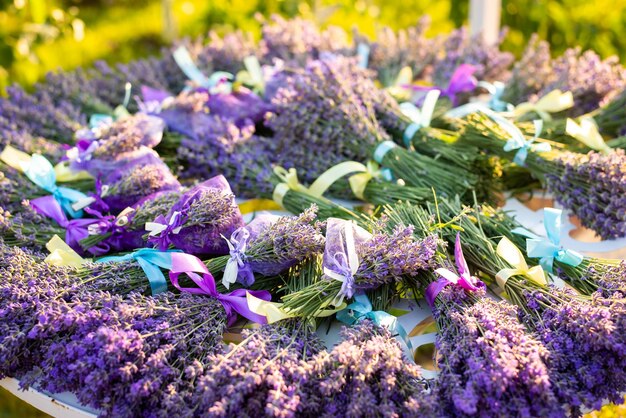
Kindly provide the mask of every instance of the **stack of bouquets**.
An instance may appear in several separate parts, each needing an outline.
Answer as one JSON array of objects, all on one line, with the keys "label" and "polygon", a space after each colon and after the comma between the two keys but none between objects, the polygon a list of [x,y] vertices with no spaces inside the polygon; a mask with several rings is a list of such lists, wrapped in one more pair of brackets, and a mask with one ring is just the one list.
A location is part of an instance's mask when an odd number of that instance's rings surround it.
[{"label": "stack of bouquets", "polygon": [[[560,211],[546,210],[546,240],[525,230],[510,214],[491,206],[519,175],[527,186],[531,174],[566,208],[604,239],[626,236],[624,161],[621,136],[626,130],[626,73],[617,60],[574,48],[553,59],[548,44],[533,37],[520,61],[500,49],[501,41],[489,46],[463,28],[435,38],[426,37],[427,19],[407,31],[380,30],[373,41],[355,31],[353,40],[339,27],[320,28],[308,20],[274,17],[262,25],[260,42],[240,31],[181,44],[157,57],[112,67],[102,62],[91,69],[49,75],[32,94],[13,86],[0,101],[0,375],[17,377],[22,387],[75,393],[81,403],[98,409],[102,416],[529,416],[566,417],[622,399],[626,386],[625,262],[585,256],[560,246]],[[395,299],[424,297],[437,325],[435,378],[404,356],[412,348],[408,334],[388,311]],[[334,316],[347,325],[335,347],[324,347],[316,326]],[[254,205],[286,208],[296,216],[255,213],[247,223],[236,198],[252,198]],[[327,196],[358,198],[365,205],[352,208]]]}]

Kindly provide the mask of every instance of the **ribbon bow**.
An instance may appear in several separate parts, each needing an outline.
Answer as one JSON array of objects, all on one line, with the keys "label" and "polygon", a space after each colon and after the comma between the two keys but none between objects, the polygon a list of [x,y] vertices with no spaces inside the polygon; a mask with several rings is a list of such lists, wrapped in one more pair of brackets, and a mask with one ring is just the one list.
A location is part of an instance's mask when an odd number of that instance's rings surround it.
[{"label": "ribbon bow", "polygon": [[[323,267],[324,277],[338,281],[342,283],[341,289],[331,303],[335,306],[340,305],[346,297],[351,298],[354,293],[355,280],[354,276],[358,270],[360,263],[356,248],[356,240],[364,241],[372,235],[358,226],[353,221],[349,221],[333,218],[329,218],[327,222],[327,233],[326,246],[323,258]],[[354,237],[356,232],[359,237]]]},{"label": "ribbon bow", "polygon": [[157,245],[158,248],[162,251],[167,250],[171,242],[170,235],[173,234],[178,234],[181,230],[186,220],[184,215],[180,211],[176,211],[171,214],[168,222],[163,215],[159,215],[154,222],[145,222],[145,230],[149,232],[149,236],[148,241]]},{"label": "ribbon bow", "polygon": [[542,238],[523,228],[515,228],[511,232],[527,237],[526,244],[526,251],[529,258],[540,258],[540,265],[547,271],[553,273],[553,265],[555,260],[574,267],[579,265],[584,260],[584,256],[576,251],[565,249],[560,245],[560,239],[562,224],[562,210],[551,208],[544,208],[544,225],[547,235],[547,239]]},{"label": "ribbon bow", "polygon": [[492,83],[485,81],[481,81],[476,85],[485,89],[489,93],[490,97],[488,104],[489,108],[497,112],[512,111],[514,107],[513,105],[501,99],[505,90],[505,84],[499,81],[496,81]]},{"label": "ribbon bow", "polygon": [[222,239],[226,240],[229,250],[230,256],[225,267],[222,283],[228,290],[231,284],[236,282],[240,276],[245,287],[252,285],[255,280],[251,267],[246,262],[246,257],[245,253],[250,233],[246,227],[239,227],[231,235],[230,240],[222,235]]},{"label": "ribbon bow", "polygon": [[[121,256],[110,256],[101,258],[96,261],[98,263],[136,261],[142,269],[148,279],[151,288],[152,296],[167,291],[167,282],[161,268],[170,270],[172,267],[172,255],[178,250],[168,251],[161,251],[149,248],[143,248]],[[180,257],[186,258],[195,257],[188,254],[176,253]]]},{"label": "ribbon bow", "polygon": [[[534,136],[531,140],[526,140],[524,134],[511,122],[507,121],[508,129],[501,123],[499,124],[512,136],[505,144],[503,148],[506,151],[518,150],[514,157],[513,161],[520,166],[525,166],[526,159],[529,151],[540,152],[546,152],[551,150],[550,144],[546,143],[533,143],[538,139],[543,127],[543,120],[539,119],[533,121],[534,127]],[[515,128],[514,132],[511,127]]]},{"label": "ribbon bow", "polygon": [[68,266],[77,268],[89,261],[84,259],[62,240],[58,235],[54,235],[46,245],[46,247],[50,253],[44,260],[47,264],[58,266]]},{"label": "ribbon bow", "polygon": [[[101,222],[101,219],[87,218],[68,220],[59,203],[55,200],[53,196],[46,196],[29,201],[30,205],[37,213],[50,218],[57,222],[58,225],[66,229],[65,241],[74,251],[83,251],[79,242],[89,236],[89,228]],[[94,255],[100,255],[108,253],[111,248],[104,241],[88,249],[88,252]]]},{"label": "ribbon bow", "polygon": [[362,200],[366,200],[364,194],[366,188],[369,181],[375,178],[382,178],[386,181],[393,181],[393,176],[390,169],[386,168],[381,169],[376,161],[368,161],[365,167],[365,171],[353,175],[348,178],[349,183],[352,191],[357,198]]},{"label": "ribbon bow", "polygon": [[52,165],[46,158],[38,154],[30,156],[7,146],[0,157],[4,161],[10,159],[13,155],[18,157],[17,163],[10,164],[13,168],[14,164],[20,172],[21,170],[34,184],[50,193],[60,205],[64,212],[73,218],[79,218],[83,216],[82,211],[73,209],[72,204],[77,201],[87,197],[84,193],[73,189],[56,185],[57,180],[55,168]]},{"label": "ribbon bow", "polygon": [[505,289],[506,282],[510,277],[518,275],[523,276],[535,283],[541,286],[546,286],[547,284],[544,271],[541,266],[536,266],[529,268],[520,250],[507,238],[503,237],[498,244],[496,251],[500,257],[514,268],[505,268],[499,271],[496,275],[496,282],[500,288]]},{"label": "ribbon bow", "polygon": [[236,80],[241,83],[252,87],[252,90],[261,95],[262,95],[265,89],[265,80],[262,68],[257,57],[252,55],[243,59],[245,70],[239,72],[236,77]]},{"label": "ribbon bow", "polygon": [[549,121],[553,120],[550,113],[558,113],[574,106],[574,100],[571,92],[566,92],[564,93],[560,90],[556,89],[548,93],[542,97],[535,103],[525,102],[516,106],[511,113],[514,118],[518,119],[522,116],[530,112],[535,112],[542,120]]},{"label": "ribbon bow", "polygon": [[455,244],[455,262],[457,269],[457,273],[445,268],[440,268],[434,271],[442,277],[433,283],[429,284],[425,292],[425,298],[431,308],[433,307],[437,296],[448,284],[455,284],[468,291],[476,291],[485,287],[485,284],[477,278],[471,275],[469,268],[463,254],[461,242],[459,233],[457,233]]},{"label": "ribbon bow", "polygon": [[192,81],[199,86],[208,89],[211,94],[219,86],[223,84],[224,88],[223,92],[230,93],[232,85],[229,81],[235,77],[230,73],[221,71],[215,72],[207,78],[197,66],[194,62],[187,48],[183,46],[179,46],[173,53],[173,58],[183,73]]},{"label": "ribbon bow", "polygon": [[[254,291],[243,289],[237,289],[227,294],[221,294],[217,291],[214,279],[204,264],[197,257],[191,256],[187,258],[180,257],[180,253],[172,253],[172,266],[169,274],[170,280],[175,288],[181,291],[193,294],[206,295],[213,297],[221,302],[224,308],[228,317],[228,326],[232,325],[236,320],[238,314],[254,322],[263,324],[267,323],[266,317],[250,310],[246,299],[248,294],[265,301],[270,301],[271,297],[270,293],[266,291]],[[179,285],[178,277],[182,274],[187,274],[198,287],[196,288],[184,288]]]},{"label": "ribbon bow", "polygon": [[404,131],[403,135],[403,139],[406,147],[410,147],[413,136],[422,128],[430,126],[431,121],[436,105],[438,99],[441,93],[439,90],[431,90],[426,95],[421,109],[417,108],[413,103],[405,102],[400,104],[400,109],[404,115],[408,117],[411,121]]},{"label": "ribbon bow", "polygon": [[439,87],[421,86],[410,86],[415,90],[419,91],[438,90],[445,96],[451,100],[453,106],[456,106],[458,102],[458,95],[465,92],[469,92],[475,89],[478,82],[472,74],[477,70],[473,65],[467,64],[462,64],[454,72],[447,87],[443,89]]},{"label": "ribbon bow", "polygon": [[126,116],[129,116],[130,114],[127,109],[131,97],[132,85],[130,82],[125,82],[125,92],[123,102],[114,109],[112,115],[106,114],[91,114],[89,121],[89,126],[92,131],[93,132],[112,124],[116,120]]},{"label": "ribbon bow", "polygon": [[365,294],[359,294],[354,297],[354,302],[349,305],[344,309],[338,312],[336,316],[337,320],[347,324],[352,325],[364,319],[368,319],[380,326],[384,326],[394,333],[398,334],[409,349],[412,350],[412,345],[406,331],[399,323],[396,317],[384,311],[373,311],[371,303]]},{"label": "ribbon bow", "polygon": [[[291,310],[287,311],[283,309],[283,303],[272,302],[257,298],[249,292],[247,294],[247,303],[250,311],[266,318],[267,323],[271,324],[281,320],[298,316],[298,312],[295,310]],[[315,317],[329,317],[345,308],[347,304],[343,303],[334,309],[322,309],[311,316]]]},{"label": "ribbon bow", "polygon": [[574,138],[591,149],[598,151],[604,154],[609,154],[613,151],[605,142],[598,130],[597,124],[595,122],[592,117],[582,117],[579,125],[573,120],[568,118],[566,122],[566,134]]}]

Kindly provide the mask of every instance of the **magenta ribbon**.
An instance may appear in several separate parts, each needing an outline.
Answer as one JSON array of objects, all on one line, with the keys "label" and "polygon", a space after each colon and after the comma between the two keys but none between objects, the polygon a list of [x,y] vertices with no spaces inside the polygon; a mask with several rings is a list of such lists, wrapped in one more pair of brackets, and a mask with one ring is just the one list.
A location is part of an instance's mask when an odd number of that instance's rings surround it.
[{"label": "magenta ribbon", "polygon": [[[57,222],[61,227],[66,229],[65,242],[78,253],[85,253],[80,245],[80,241],[89,236],[89,227],[99,223],[102,219],[92,218],[85,218],[68,220],[62,208],[56,199],[51,195],[30,200],[30,205],[37,213],[50,218]],[[94,255],[100,255],[108,253],[111,247],[108,244],[102,242],[91,248],[87,251]]]},{"label": "magenta ribbon", "polygon": [[477,79],[473,75],[476,70],[475,66],[468,64],[461,64],[455,71],[451,77],[449,84],[445,89],[437,86],[423,86],[407,85],[403,87],[411,88],[416,91],[422,91],[439,90],[441,94],[449,98],[454,106],[457,106],[458,102],[458,95],[462,93],[472,91],[477,87],[478,83]]},{"label": "magenta ribbon", "polygon": [[425,298],[431,308],[433,307],[437,296],[448,284],[455,284],[468,291],[476,291],[485,287],[485,284],[477,278],[471,275],[469,268],[463,254],[461,245],[460,234],[457,233],[455,244],[455,262],[458,274],[445,268],[440,268],[434,271],[442,277],[433,283],[429,284],[425,292]]},{"label": "magenta ribbon", "polygon": [[[201,295],[208,295],[220,301],[226,312],[228,319],[228,325],[231,326],[236,320],[238,314],[256,323],[267,324],[267,317],[254,313],[248,307],[246,295],[248,293],[260,299],[267,301],[271,301],[271,294],[267,291],[258,291],[242,289],[238,289],[226,294],[222,294],[217,291],[214,278],[201,260],[194,256],[182,253],[172,253],[172,267],[169,273],[170,280],[175,287],[182,292]],[[182,274],[187,274],[198,287],[197,288],[181,287],[177,278]]]}]

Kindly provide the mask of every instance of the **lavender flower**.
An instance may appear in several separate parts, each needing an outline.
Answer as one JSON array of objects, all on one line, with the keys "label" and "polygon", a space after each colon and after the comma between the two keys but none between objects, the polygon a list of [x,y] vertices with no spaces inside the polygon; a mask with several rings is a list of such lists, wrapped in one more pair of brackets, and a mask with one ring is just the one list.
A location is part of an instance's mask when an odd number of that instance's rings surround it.
[{"label": "lavender flower", "polygon": [[366,320],[351,328],[344,328],[341,341],[331,350],[321,352],[308,362],[309,369],[307,379],[303,381],[306,397],[301,400],[298,413],[308,416],[342,416],[351,417],[374,416],[443,416],[433,396],[427,392],[428,383],[422,378],[420,368],[414,364],[407,362],[398,343],[387,329]]},{"label": "lavender flower", "polygon": [[178,181],[169,170],[164,163],[138,166],[132,162],[120,168],[120,170],[112,173],[104,179],[103,183],[107,186],[106,192],[103,192],[102,199],[110,211],[116,213],[132,205],[140,200],[144,197],[160,191],[177,190],[181,187]]},{"label": "lavender flower", "polygon": [[0,161],[0,201],[3,208],[12,212],[16,212],[22,209],[22,201],[41,196],[45,192],[31,181],[22,173],[9,166],[6,165]]},{"label": "lavender flower", "polygon": [[605,239],[621,237],[626,235],[626,207],[622,197],[626,187],[625,174],[625,160],[626,156],[623,150],[618,150],[606,156],[592,151],[587,154],[563,153],[555,160],[556,168],[561,171],[554,170],[545,176],[548,189],[554,193],[557,201],[570,210],[579,218],[583,226],[593,229],[600,236]]},{"label": "lavender flower", "polygon": [[22,207],[13,214],[0,206],[0,235],[6,244],[32,249],[36,251],[45,251],[45,244],[55,235],[65,236],[65,229],[56,224],[56,222],[38,213],[32,208],[27,200],[22,202]]},{"label": "lavender flower", "polygon": [[560,57],[554,60],[552,65],[553,79],[539,91],[538,96],[540,97],[556,89],[564,91],[571,91],[574,97],[575,106],[569,112],[570,116],[579,116],[594,110],[605,104],[619,91],[626,87],[626,73],[620,63],[618,57],[609,57],[603,61],[594,51],[587,51],[581,54],[580,48],[569,49]]},{"label": "lavender flower", "polygon": [[620,402],[626,386],[626,359],[624,336],[619,330],[624,328],[625,307],[623,299],[605,299],[596,295],[592,300],[575,295],[573,291],[553,289],[527,291],[523,293],[526,300],[526,312],[523,318],[533,328],[550,353],[549,366],[555,391],[560,403],[570,405],[575,415],[579,414],[582,406],[593,409],[599,409],[605,398],[615,402]]},{"label": "lavender flower", "polygon": [[549,371],[548,363],[551,354],[542,343],[526,332],[524,325],[517,318],[517,309],[506,302],[496,302],[485,296],[484,290],[479,290],[475,297],[468,295],[459,287],[449,284],[438,295],[433,313],[440,329],[436,344],[439,358],[438,364],[441,370],[435,391],[444,411],[453,416],[525,416],[566,417],[565,412],[557,400]]},{"label": "lavender flower", "polygon": [[394,83],[401,69],[407,66],[411,68],[414,78],[421,79],[426,77],[425,73],[429,65],[433,63],[441,46],[441,38],[426,38],[425,33],[430,25],[430,20],[429,16],[423,16],[414,27],[404,30],[395,31],[389,27],[384,27],[377,31],[375,40],[371,42],[364,36],[357,33],[355,37],[357,43],[369,44],[370,50],[368,68],[376,71],[378,80],[385,86],[389,86]]},{"label": "lavender flower", "polygon": [[226,71],[235,74],[244,69],[243,60],[249,56],[257,56],[263,53],[263,46],[256,44],[251,34],[240,30],[226,34],[223,38],[213,31],[209,32],[207,43],[198,53],[197,62],[198,66],[207,74],[217,71]]},{"label": "lavender flower", "polygon": [[622,260],[618,266],[614,266],[604,270],[601,276],[596,278],[596,282],[598,285],[597,295],[606,298],[626,298],[626,262]]},{"label": "lavender flower", "polygon": [[445,37],[441,48],[446,52],[442,57],[436,57],[433,64],[432,75],[433,85],[444,86],[448,84],[453,73],[462,64],[469,64],[475,67],[474,75],[477,79],[493,81],[502,80],[506,77],[508,68],[514,59],[512,53],[499,51],[499,48],[506,32],[501,33],[499,41],[492,45],[486,45],[480,36],[470,37],[467,28],[461,27]]},{"label": "lavender flower", "polygon": [[434,268],[434,257],[439,239],[435,235],[431,235],[422,240],[415,239],[413,226],[402,227],[398,226],[389,234],[381,230],[373,235],[371,239],[367,241],[357,249],[360,262],[359,268],[355,275],[355,281],[358,287],[367,288],[373,288],[399,280],[404,276],[414,276],[422,270]]},{"label": "lavender flower", "polygon": [[80,111],[68,102],[55,103],[44,92],[35,96],[28,94],[18,87],[11,87],[7,89],[8,97],[0,100],[0,114],[17,128],[16,131],[26,133],[36,137],[40,137],[65,143],[71,143],[75,131],[86,124],[86,118]]},{"label": "lavender flower", "polygon": [[518,104],[535,98],[537,93],[540,91],[553,80],[554,74],[552,68],[552,60],[550,54],[550,46],[546,41],[540,40],[537,34],[533,34],[529,40],[521,59],[516,62],[511,73],[511,77],[507,81],[503,99],[508,102]]},{"label": "lavender flower", "polygon": [[228,253],[228,247],[222,236],[229,236],[238,228],[244,225],[242,216],[228,183],[223,176],[216,176],[194,187],[182,194],[181,199],[171,207],[167,215],[155,218],[154,222],[163,225],[163,230],[156,230],[150,233],[149,242],[155,244],[163,251],[171,245],[190,254],[201,254],[220,255]]},{"label": "lavender flower", "polygon": [[208,365],[201,376],[197,378],[195,391],[192,404],[196,406],[198,416],[226,417],[235,415],[250,416],[279,416],[284,417],[295,416],[306,403],[308,394],[303,390],[309,377],[307,364],[304,360],[313,356],[323,350],[323,345],[306,321],[288,320],[272,325],[266,325],[254,331],[243,330],[244,341],[226,354],[212,357],[207,361]]},{"label": "lavender flower", "polygon": [[277,15],[273,15],[270,22],[263,25],[262,32],[261,47],[265,53],[262,60],[270,64],[277,58],[290,64],[302,66],[311,60],[319,58],[321,52],[331,52],[347,48],[347,36],[338,36],[342,33],[335,28],[332,33],[335,37],[334,39],[330,36],[324,36],[313,22],[305,19],[297,18],[287,20]]}]

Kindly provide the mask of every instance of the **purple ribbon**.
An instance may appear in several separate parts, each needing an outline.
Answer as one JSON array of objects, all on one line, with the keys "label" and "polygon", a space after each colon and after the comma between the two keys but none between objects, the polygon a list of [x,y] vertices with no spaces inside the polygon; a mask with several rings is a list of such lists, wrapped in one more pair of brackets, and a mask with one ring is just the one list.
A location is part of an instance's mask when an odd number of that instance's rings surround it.
[{"label": "purple ribbon", "polygon": [[171,214],[167,220],[164,215],[159,215],[154,222],[146,224],[146,230],[151,227],[148,225],[160,225],[162,226],[159,231],[153,234],[153,230],[147,241],[156,245],[159,250],[164,251],[168,249],[170,244],[172,243],[170,235],[178,233],[186,221],[186,217],[183,213],[176,211]]},{"label": "purple ribbon", "polygon": [[457,233],[455,244],[455,263],[457,267],[458,274],[445,268],[440,268],[434,271],[442,277],[433,283],[429,284],[425,292],[425,298],[431,308],[433,307],[437,296],[448,284],[455,284],[468,291],[476,291],[485,287],[485,284],[477,278],[471,275],[469,268],[463,254],[461,245],[460,234]]},{"label": "purple ribbon", "polygon": [[[237,318],[238,314],[256,323],[266,324],[267,320],[265,316],[254,313],[248,307],[246,295],[248,293],[260,299],[267,301],[271,301],[271,296],[269,292],[263,290],[257,291],[242,289],[238,289],[226,294],[222,294],[217,291],[214,279],[202,261],[196,257],[187,254],[179,253],[172,253],[172,267],[169,273],[170,280],[175,287],[182,292],[200,295],[207,295],[216,298],[223,306],[227,314],[229,326],[233,325]],[[191,278],[198,287],[194,288],[181,287],[179,283],[178,278],[181,274],[185,274]]]},{"label": "purple ribbon", "polygon": [[[85,252],[80,245],[80,241],[88,237],[90,226],[97,224],[102,221],[101,219],[87,218],[68,220],[62,208],[53,196],[50,195],[31,200],[30,205],[37,213],[50,218],[57,222],[61,227],[66,229],[65,242],[73,249],[81,255]],[[109,252],[110,246],[104,242],[102,242],[86,250],[93,255],[102,255]]]},{"label": "purple ribbon", "polygon": [[457,106],[458,102],[458,95],[462,93],[473,91],[477,87],[478,83],[477,79],[473,75],[477,68],[469,64],[461,64],[455,71],[451,77],[449,84],[445,89],[435,86],[423,86],[407,85],[402,87],[410,88],[416,91],[422,91],[439,90],[441,94],[449,98],[454,106]]}]

